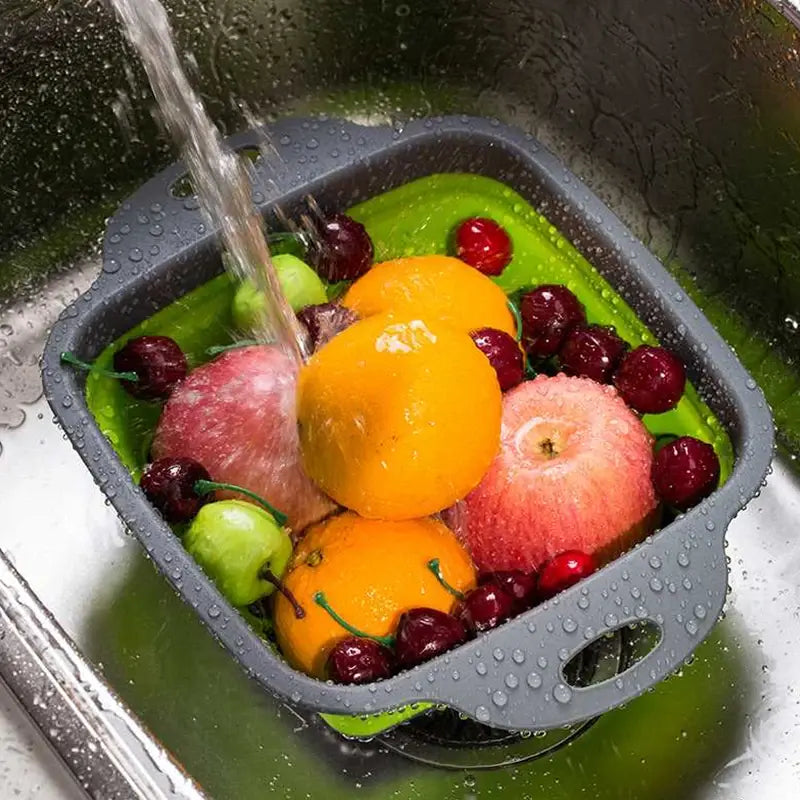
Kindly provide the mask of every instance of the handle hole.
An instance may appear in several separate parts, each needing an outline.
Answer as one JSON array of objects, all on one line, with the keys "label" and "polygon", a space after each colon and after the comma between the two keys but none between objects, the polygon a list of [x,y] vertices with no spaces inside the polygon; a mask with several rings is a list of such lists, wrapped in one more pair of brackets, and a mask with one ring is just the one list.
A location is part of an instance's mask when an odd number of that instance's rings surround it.
[{"label": "handle hole", "polygon": [[194,195],[193,185],[187,174],[185,174],[171,184],[169,191],[171,195],[177,198],[186,198]]},{"label": "handle hole", "polygon": [[658,646],[662,637],[662,631],[655,623],[647,620],[626,625],[606,633],[590,642],[574,655],[563,668],[564,681],[574,688],[584,688],[616,678],[636,665]]},{"label": "handle hole", "polygon": [[[171,195],[182,199],[195,195],[194,187],[188,174],[184,174],[175,180],[171,185],[169,189]],[[261,151],[256,147],[248,146],[244,146],[235,151],[239,156],[244,158],[251,164],[255,164],[261,157]]]}]

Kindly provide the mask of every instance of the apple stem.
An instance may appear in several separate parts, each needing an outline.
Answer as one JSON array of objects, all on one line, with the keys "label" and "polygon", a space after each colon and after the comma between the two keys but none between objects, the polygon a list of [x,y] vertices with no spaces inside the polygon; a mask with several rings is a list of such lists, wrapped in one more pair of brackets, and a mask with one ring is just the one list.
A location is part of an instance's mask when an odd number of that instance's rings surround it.
[{"label": "apple stem", "polygon": [[440,565],[440,561],[437,557],[427,562],[428,569],[432,572],[440,584],[451,594],[458,600],[464,600],[464,594],[460,591],[456,589],[445,580],[442,573]]},{"label": "apple stem", "polygon": [[292,606],[297,619],[303,619],[305,616],[305,611],[293,594],[273,572],[265,565],[260,570],[258,575],[260,579],[264,580],[272,584],[287,600]]},{"label": "apple stem", "polygon": [[81,360],[69,352],[62,352],[60,355],[61,362],[68,364],[84,371],[115,379],[135,382],[139,380],[138,374],[132,371],[118,372],[98,367],[95,365]]},{"label": "apple stem", "polygon": [[260,343],[253,339],[245,339],[238,342],[226,345],[211,346],[205,350],[206,355],[211,356],[215,356],[229,350],[250,346],[257,345]]},{"label": "apple stem", "polygon": [[507,305],[513,316],[515,321],[516,335],[515,337],[518,342],[521,341],[523,324],[520,312],[516,304],[511,299],[507,299]]},{"label": "apple stem", "polygon": [[377,636],[368,634],[356,628],[345,621],[342,617],[338,615],[330,605],[322,591],[317,591],[313,596],[314,602],[321,607],[339,624],[348,632],[360,638],[370,639],[377,642],[382,645],[390,648],[394,646],[395,640],[395,636]]},{"label": "apple stem", "polygon": [[254,492],[234,484],[205,480],[202,479],[195,482],[194,487],[194,491],[201,496],[217,490],[224,490],[233,491],[244,495],[254,500],[266,509],[274,518],[278,525],[284,526],[288,519],[287,515],[274,507],[267,501]]}]

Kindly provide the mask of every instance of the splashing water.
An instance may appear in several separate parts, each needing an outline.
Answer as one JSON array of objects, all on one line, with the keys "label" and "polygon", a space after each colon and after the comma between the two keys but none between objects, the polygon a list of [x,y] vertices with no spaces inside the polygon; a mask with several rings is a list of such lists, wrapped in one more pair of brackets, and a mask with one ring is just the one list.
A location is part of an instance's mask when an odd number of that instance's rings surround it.
[{"label": "splashing water", "polygon": [[308,354],[305,335],[282,291],[263,232],[263,221],[251,201],[251,186],[241,159],[223,145],[220,133],[208,116],[202,103],[191,87],[179,62],[166,12],[159,0],[110,0],[128,39],[140,56],[167,129],[181,151],[202,207],[213,225],[219,228],[223,242],[230,256],[231,268],[237,278],[252,280],[268,299],[257,336],[260,341],[272,341],[298,364]]}]

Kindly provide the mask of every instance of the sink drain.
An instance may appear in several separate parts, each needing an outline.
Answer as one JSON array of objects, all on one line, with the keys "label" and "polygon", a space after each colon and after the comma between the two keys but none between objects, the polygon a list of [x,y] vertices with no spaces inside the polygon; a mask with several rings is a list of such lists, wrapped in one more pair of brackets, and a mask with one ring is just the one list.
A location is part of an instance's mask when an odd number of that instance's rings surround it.
[{"label": "sink drain", "polygon": [[[415,718],[379,737],[379,741],[391,750],[412,760],[434,766],[457,769],[487,769],[508,766],[539,758],[567,744],[589,728],[596,720],[590,720],[556,730],[542,731],[508,731],[481,724],[450,709],[443,708]],[[618,631],[596,642],[577,655],[565,668],[564,674],[570,684],[576,686],[585,686],[612,678],[627,667],[627,649],[624,631]]]}]

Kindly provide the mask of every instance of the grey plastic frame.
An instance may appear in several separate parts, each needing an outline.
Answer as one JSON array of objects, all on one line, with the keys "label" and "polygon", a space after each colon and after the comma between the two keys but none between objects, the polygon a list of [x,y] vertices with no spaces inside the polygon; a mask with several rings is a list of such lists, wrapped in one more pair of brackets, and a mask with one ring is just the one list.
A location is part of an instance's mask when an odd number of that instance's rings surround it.
[{"label": "grey plastic frame", "polygon": [[[774,452],[773,422],[764,396],[727,345],[663,267],[590,190],[533,137],[490,120],[463,116],[417,120],[400,132],[387,127],[365,127],[333,119],[284,119],[265,130],[276,153],[255,163],[253,199],[271,227],[277,225],[276,208],[291,219],[310,193],[324,210],[340,210],[416,178],[438,172],[472,172],[492,177],[514,188],[561,230],[626,300],[655,335],[684,359],[690,379],[728,430],[737,453],[732,477],[707,500],[585,581],[548,602],[434,660],[382,682],[363,686],[336,686],[296,672],[261,641],[182,547],[170,528],[146,500],[87,410],[84,376],[59,363],[65,349],[89,361],[120,335],[222,270],[218,244],[194,200],[172,196],[170,188],[186,172],[180,162],[166,169],[139,189],[109,221],[103,250],[103,270],[91,289],[64,311],[52,330],[43,356],[43,386],[52,409],[100,487],[165,577],[248,674],[277,696],[315,711],[349,715],[367,715],[421,702],[443,703],[483,723],[511,730],[549,729],[593,717],[634,698],[681,666],[712,628],[723,609],[728,581],[723,537],[730,521],[760,488]],[[660,643],[640,661],[614,679],[584,688],[568,687],[562,672],[565,662],[596,638],[627,624],[649,621],[661,631]],[[249,131],[227,140],[232,149],[260,146],[264,131]]]}]

